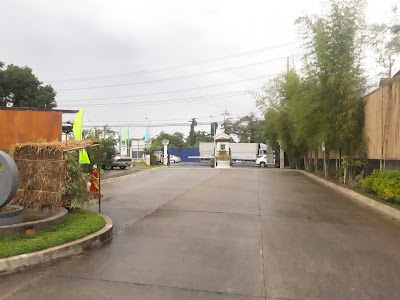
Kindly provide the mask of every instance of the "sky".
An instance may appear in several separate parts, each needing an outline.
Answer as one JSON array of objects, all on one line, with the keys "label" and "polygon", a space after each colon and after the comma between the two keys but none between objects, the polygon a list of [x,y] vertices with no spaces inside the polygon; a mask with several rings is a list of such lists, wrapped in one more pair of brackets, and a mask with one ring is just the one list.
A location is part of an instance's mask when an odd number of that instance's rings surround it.
[{"label": "sky", "polygon": [[[45,84],[51,84],[57,92],[56,100],[60,109],[79,109],[85,106],[85,126],[111,125],[117,131],[128,127],[131,137],[140,138],[144,136],[146,124],[150,124],[152,137],[163,131],[171,133],[178,131],[188,134],[189,128],[188,121],[194,117],[200,125],[195,129],[210,131],[210,121],[220,122],[225,118],[221,115],[227,110],[234,120],[251,112],[262,117],[249,90],[257,92],[268,79],[285,70],[288,56],[291,66],[299,66],[303,51],[294,22],[300,15],[319,13],[322,5],[320,0],[258,1],[203,1],[150,0],[146,1],[60,0],[0,0],[0,60],[8,64],[31,67],[35,75]],[[366,14],[368,22],[381,22],[395,0],[369,0]],[[73,119],[75,115],[64,115],[64,121]]]}]

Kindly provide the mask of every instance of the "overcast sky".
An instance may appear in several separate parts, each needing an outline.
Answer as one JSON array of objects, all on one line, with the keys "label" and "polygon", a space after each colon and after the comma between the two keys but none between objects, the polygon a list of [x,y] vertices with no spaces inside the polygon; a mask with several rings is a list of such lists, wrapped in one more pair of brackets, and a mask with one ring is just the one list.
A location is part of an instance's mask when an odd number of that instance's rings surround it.
[{"label": "overcast sky", "polygon": [[[8,64],[31,67],[40,80],[53,86],[57,92],[58,108],[76,109],[86,106],[85,125],[95,125],[110,124],[125,127],[129,124],[131,137],[144,137],[145,128],[137,126],[147,124],[146,117],[153,126],[151,130],[152,137],[162,130],[172,133],[179,130],[187,134],[190,127],[154,127],[161,124],[182,123],[195,116],[200,123],[210,122],[213,115],[215,121],[220,121],[225,108],[231,113],[233,118],[252,112],[257,112],[254,99],[245,91],[259,88],[272,76],[286,69],[286,56],[291,58],[291,64],[299,65],[301,51],[294,20],[305,13],[318,13],[321,8],[321,0],[259,1],[172,1],[124,1],[120,0],[108,1],[0,0],[0,60]],[[381,21],[395,0],[368,0],[367,19],[373,22]],[[203,130],[210,130],[208,125],[197,127]]]}]

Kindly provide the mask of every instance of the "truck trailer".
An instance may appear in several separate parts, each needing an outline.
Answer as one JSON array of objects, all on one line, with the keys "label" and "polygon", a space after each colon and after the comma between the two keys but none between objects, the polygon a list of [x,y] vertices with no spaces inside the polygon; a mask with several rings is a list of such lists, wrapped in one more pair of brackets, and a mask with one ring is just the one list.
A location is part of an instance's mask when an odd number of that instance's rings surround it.
[{"label": "truck trailer", "polygon": [[[267,149],[267,145],[262,143],[229,143],[230,150],[229,151],[232,157],[232,160],[237,161],[253,161],[255,162],[260,155],[264,155],[268,153],[272,152]],[[204,160],[208,160],[214,157],[214,153],[215,143],[210,143],[203,142],[199,144],[200,159]]]}]

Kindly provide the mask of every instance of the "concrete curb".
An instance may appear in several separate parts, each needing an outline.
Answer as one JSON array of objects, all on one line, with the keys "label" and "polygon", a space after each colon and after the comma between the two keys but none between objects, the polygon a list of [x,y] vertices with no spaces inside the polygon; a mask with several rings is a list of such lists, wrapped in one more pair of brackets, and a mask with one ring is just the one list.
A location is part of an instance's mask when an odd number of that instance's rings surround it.
[{"label": "concrete curb", "polygon": [[106,222],[105,227],[98,231],[78,240],[51,248],[26,254],[0,259],[0,275],[13,272],[19,271],[32,266],[56,260],[74,255],[76,255],[100,246],[110,241],[113,236],[113,222],[108,216],[101,215]]},{"label": "concrete curb", "polygon": [[133,177],[140,176],[140,174],[143,174],[149,171],[152,171],[165,168],[168,166],[165,167],[158,167],[150,169],[140,171],[125,175],[114,177],[109,178],[102,180],[101,179],[101,184],[106,184],[112,182],[118,181],[131,178]]},{"label": "concrete curb", "polygon": [[316,181],[317,181],[334,190],[344,195],[352,200],[359,202],[381,213],[394,220],[400,222],[400,211],[392,207],[379,202],[373,199],[346,188],[319,177],[313,174],[307,172],[303,170],[296,170],[302,173]]},{"label": "concrete curb", "polygon": [[36,221],[21,223],[5,226],[0,226],[0,237],[11,236],[24,233],[26,229],[31,228],[35,229],[37,231],[43,230],[51,226],[57,225],[63,222],[67,216],[68,210],[64,208],[59,208],[59,212],[57,214],[47,218]]}]

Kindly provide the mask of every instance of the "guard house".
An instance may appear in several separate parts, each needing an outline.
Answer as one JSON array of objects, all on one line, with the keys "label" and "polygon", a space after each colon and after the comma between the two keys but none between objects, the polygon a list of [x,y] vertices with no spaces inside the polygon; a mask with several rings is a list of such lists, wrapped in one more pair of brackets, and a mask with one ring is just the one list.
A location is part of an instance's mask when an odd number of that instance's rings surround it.
[{"label": "guard house", "polygon": [[224,133],[222,133],[215,136],[214,140],[215,144],[216,154],[221,151],[226,151],[228,155],[230,152],[230,136]]},{"label": "guard house", "polygon": [[65,110],[49,109],[9,107],[0,107],[0,150],[5,150],[18,143],[36,143],[41,140],[49,142],[57,141],[61,141],[62,133],[62,115],[66,113],[70,113],[74,114],[78,112],[77,110]]}]

